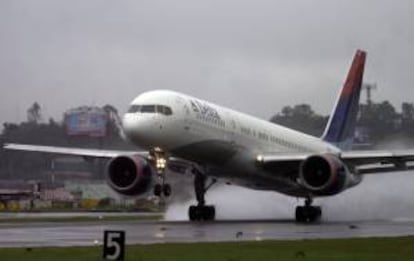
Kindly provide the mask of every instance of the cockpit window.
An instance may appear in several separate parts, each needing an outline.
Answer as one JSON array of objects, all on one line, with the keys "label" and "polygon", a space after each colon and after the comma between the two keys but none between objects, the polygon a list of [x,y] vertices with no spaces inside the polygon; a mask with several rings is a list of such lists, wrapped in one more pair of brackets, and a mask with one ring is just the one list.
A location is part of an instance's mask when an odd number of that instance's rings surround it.
[{"label": "cockpit window", "polygon": [[162,105],[131,105],[131,106],[128,111],[128,113],[157,113],[165,115],[172,115],[172,110],[170,107]]},{"label": "cockpit window", "polygon": [[157,105],[157,112],[165,115],[171,115],[172,113],[172,111],[170,107],[165,106],[161,105]]},{"label": "cockpit window", "polygon": [[133,105],[129,108],[128,113],[135,113],[140,111],[141,106],[139,105]]},{"label": "cockpit window", "polygon": [[170,107],[165,106],[164,109],[164,114],[167,115],[172,115],[172,111]]},{"label": "cockpit window", "polygon": [[143,113],[154,113],[155,111],[155,105],[142,105],[141,108],[140,112]]}]

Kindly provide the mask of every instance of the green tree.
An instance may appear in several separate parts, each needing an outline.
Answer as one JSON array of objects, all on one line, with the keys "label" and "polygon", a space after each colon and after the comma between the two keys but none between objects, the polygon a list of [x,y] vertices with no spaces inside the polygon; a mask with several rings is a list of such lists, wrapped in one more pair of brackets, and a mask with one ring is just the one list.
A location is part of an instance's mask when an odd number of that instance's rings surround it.
[{"label": "green tree", "polygon": [[41,115],[41,109],[40,105],[36,102],[34,102],[32,106],[27,110],[27,119],[29,123],[33,123],[38,124],[41,120],[42,116]]},{"label": "green tree", "polygon": [[404,102],[401,107],[402,111],[401,116],[401,128],[404,133],[407,134],[413,133],[414,129],[414,107],[413,103],[410,103]]},{"label": "green tree", "polygon": [[396,132],[400,130],[400,115],[396,111],[392,104],[388,101],[384,101],[380,103],[372,103],[368,105],[364,104],[360,106],[360,116],[358,120],[358,125],[368,128],[372,139],[374,142],[378,140],[394,134]]},{"label": "green tree", "polygon": [[319,136],[323,133],[328,117],[319,115],[314,112],[310,105],[306,104],[300,104],[293,107],[289,106],[283,107],[281,112],[272,117],[270,121],[293,129],[310,134],[315,136]]}]

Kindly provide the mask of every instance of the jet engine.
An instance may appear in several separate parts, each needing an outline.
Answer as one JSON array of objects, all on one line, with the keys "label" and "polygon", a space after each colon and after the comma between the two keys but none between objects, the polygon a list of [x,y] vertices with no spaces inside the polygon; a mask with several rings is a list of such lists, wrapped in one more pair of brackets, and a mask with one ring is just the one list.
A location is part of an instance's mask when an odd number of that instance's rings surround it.
[{"label": "jet engine", "polygon": [[301,165],[299,176],[301,183],[305,188],[311,191],[314,195],[325,196],[337,194],[344,190],[357,184],[361,181],[360,177],[353,174],[349,171],[347,167],[339,158],[334,155],[328,154],[322,154],[320,155],[314,155],[307,158]]},{"label": "jet engine", "polygon": [[110,160],[107,166],[107,182],[109,186],[117,192],[123,195],[132,196],[136,196],[142,194],[146,192],[151,188],[153,177],[154,172],[148,161],[141,156],[137,155],[128,155],[126,156],[119,156],[114,158]]}]

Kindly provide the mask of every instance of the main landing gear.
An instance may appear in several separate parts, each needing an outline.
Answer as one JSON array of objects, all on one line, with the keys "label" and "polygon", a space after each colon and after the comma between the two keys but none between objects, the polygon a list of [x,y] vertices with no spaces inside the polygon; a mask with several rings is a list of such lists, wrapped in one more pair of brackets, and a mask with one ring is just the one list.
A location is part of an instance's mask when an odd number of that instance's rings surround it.
[{"label": "main landing gear", "polygon": [[305,201],[305,205],[296,207],[295,218],[296,216],[296,222],[301,223],[313,223],[319,221],[321,217],[322,213],[321,207],[319,206],[312,206],[312,201],[313,201],[311,197],[308,197]]},{"label": "main landing gear", "polygon": [[153,191],[154,195],[159,197],[163,196],[168,197],[170,196],[172,191],[171,186],[171,185],[165,182],[165,171],[167,163],[166,157],[164,151],[157,147],[150,151],[150,155],[151,155],[154,161],[154,162],[158,176],[158,182],[154,187]]},{"label": "main landing gear", "polygon": [[197,172],[195,175],[194,184],[195,189],[196,199],[198,203],[197,205],[191,205],[189,208],[188,213],[190,221],[200,221],[215,220],[215,207],[212,205],[205,205],[205,194],[207,191],[216,181],[214,178],[207,187],[206,185],[206,177],[202,174]]}]

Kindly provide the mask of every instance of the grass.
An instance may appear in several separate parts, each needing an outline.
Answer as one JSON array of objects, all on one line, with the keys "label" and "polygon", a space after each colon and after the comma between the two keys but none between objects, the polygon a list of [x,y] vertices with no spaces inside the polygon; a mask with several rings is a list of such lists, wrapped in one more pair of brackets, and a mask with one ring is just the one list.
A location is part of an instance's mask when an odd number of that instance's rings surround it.
[{"label": "grass", "polygon": [[[387,260],[414,260],[414,237],[402,237],[400,238],[380,238],[358,239],[314,240],[290,241],[239,242],[225,243],[185,243],[142,245],[127,246],[125,260],[145,261],[150,260],[178,260],[182,261],[205,260],[211,261],[216,260],[231,261],[264,260],[262,261],[279,260],[370,260],[376,261]],[[102,247],[72,247],[70,248],[32,248],[0,249],[1,260],[40,260],[44,261],[53,260],[63,261],[68,260],[86,261],[103,260],[101,255]]]},{"label": "grass", "polygon": [[96,222],[119,221],[139,221],[154,220],[158,220],[162,218],[162,214],[153,214],[155,215],[141,216],[103,216],[102,218],[90,216],[72,217],[37,217],[15,218],[0,218],[0,224],[5,223],[35,223],[54,222],[58,223],[73,222]]}]

